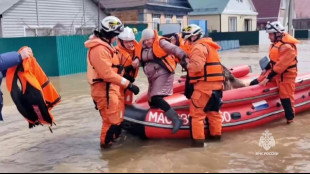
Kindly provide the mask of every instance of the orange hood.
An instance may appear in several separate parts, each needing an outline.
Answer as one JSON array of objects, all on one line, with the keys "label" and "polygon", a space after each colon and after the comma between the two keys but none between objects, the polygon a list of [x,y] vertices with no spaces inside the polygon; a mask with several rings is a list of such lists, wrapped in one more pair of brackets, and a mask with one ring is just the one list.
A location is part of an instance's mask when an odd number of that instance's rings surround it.
[{"label": "orange hood", "polygon": [[299,41],[287,33],[285,33],[284,37],[282,39],[283,42],[286,42],[294,44],[298,44],[299,42]]},{"label": "orange hood", "polygon": [[217,43],[212,40],[212,38],[211,38],[207,37],[209,38],[205,38],[199,39],[199,40],[195,42],[195,44],[197,43],[201,44],[199,43],[206,43],[210,46],[217,50],[220,50],[221,48]]},{"label": "orange hood", "polygon": [[103,45],[111,47],[109,44],[103,41],[99,38],[95,36],[90,36],[89,40],[88,40],[84,43],[86,48],[91,48],[95,47],[99,45]]}]

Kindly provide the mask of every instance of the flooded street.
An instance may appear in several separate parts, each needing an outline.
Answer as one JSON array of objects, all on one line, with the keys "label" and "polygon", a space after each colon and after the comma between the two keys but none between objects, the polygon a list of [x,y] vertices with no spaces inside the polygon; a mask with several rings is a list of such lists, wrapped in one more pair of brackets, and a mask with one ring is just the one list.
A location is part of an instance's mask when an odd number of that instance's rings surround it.
[{"label": "flooded street", "polygon": [[[68,76],[51,78],[51,80],[62,96],[62,102],[52,110],[57,126],[52,128],[55,133],[51,134],[47,126],[40,126],[30,130],[27,123],[14,106],[6,89],[5,80],[3,81],[4,103],[3,113],[4,121],[0,123],[0,172],[125,172],[246,172],[310,172],[310,121],[310,111],[305,112],[297,115],[294,124],[287,126],[284,120],[268,124],[258,128],[229,133],[224,133],[221,143],[207,143],[206,148],[190,148],[190,139],[178,140],[144,140],[126,133],[127,139],[123,144],[106,151],[100,150],[99,139],[101,128],[101,117],[94,107],[90,94],[90,90],[85,74],[79,74]],[[223,64],[229,67],[244,64],[250,64],[254,73],[259,73],[258,60],[268,54],[268,46],[246,46],[239,49],[220,52]],[[309,54],[310,50],[310,41],[303,41],[299,46],[299,73],[305,73],[310,72],[309,68],[310,64]],[[263,148],[258,146],[260,138],[267,128],[274,138],[276,143],[269,151],[277,155],[261,155],[260,152],[266,152]],[[147,80],[141,70],[136,83],[144,92],[147,88]],[[176,78],[182,74],[178,73]]]}]

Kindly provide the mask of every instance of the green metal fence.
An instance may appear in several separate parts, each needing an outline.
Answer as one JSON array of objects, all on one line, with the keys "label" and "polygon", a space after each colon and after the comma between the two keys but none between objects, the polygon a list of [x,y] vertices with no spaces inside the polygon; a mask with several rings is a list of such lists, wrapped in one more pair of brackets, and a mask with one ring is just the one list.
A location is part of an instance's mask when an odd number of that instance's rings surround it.
[{"label": "green metal fence", "polygon": [[216,41],[229,40],[239,40],[240,45],[258,45],[259,43],[259,33],[258,31],[255,31],[251,32],[215,32],[209,33],[209,37]]},{"label": "green metal fence", "polygon": [[0,38],[0,53],[19,50],[22,46],[27,46],[31,47],[38,62],[48,76],[59,76],[72,74],[77,73],[86,72],[87,65],[86,62],[87,50],[84,46],[84,42],[88,39],[88,36],[79,35],[75,36],[39,37],[8,38]]},{"label": "green metal fence", "polygon": [[310,37],[310,30],[295,30],[295,38],[300,39],[309,39]]},{"label": "green metal fence", "polygon": [[87,50],[84,45],[84,43],[88,38],[88,36],[80,35],[76,35],[78,36],[60,36],[56,38],[57,48],[57,53],[59,68],[59,74],[60,76],[65,75],[83,72],[86,72],[87,68],[87,63],[86,59],[87,55]]},{"label": "green metal fence", "polygon": [[12,51],[18,51],[21,47],[25,46],[29,46],[33,49],[34,55],[41,66],[45,72],[48,76],[58,76],[59,74],[58,57],[57,52],[56,37],[23,37],[21,38],[1,38],[0,41],[0,53]]},{"label": "green metal fence", "polygon": [[[60,76],[86,72],[87,68],[87,63],[86,59],[87,55],[87,50],[84,45],[84,41],[88,40],[88,35],[77,35],[73,36],[67,36],[35,37],[8,38],[0,38],[0,53],[12,51],[18,51],[21,47],[26,46],[31,47],[38,62],[48,76]],[[141,32],[139,32],[136,37],[137,40],[140,40],[141,36]]]}]

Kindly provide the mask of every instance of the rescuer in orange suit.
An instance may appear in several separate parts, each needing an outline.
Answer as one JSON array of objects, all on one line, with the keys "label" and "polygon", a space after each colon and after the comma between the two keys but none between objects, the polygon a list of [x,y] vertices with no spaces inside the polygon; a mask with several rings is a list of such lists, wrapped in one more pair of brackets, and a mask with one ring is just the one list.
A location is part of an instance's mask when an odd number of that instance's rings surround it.
[{"label": "rescuer in orange suit", "polygon": [[275,81],[279,89],[279,96],[283,107],[285,112],[285,116],[288,124],[292,123],[295,115],[294,101],[295,85],[295,80],[297,76],[297,45],[299,41],[287,33],[284,32],[285,29],[281,23],[277,21],[273,22],[268,22],[266,26],[266,31],[269,35],[269,38],[272,43],[269,51],[270,63],[263,72],[261,76],[257,79],[253,80],[250,85],[258,84],[265,86],[270,80]]},{"label": "rescuer in orange suit", "polygon": [[187,66],[189,79],[189,83],[194,84],[194,88],[191,97],[190,107],[191,127],[193,141],[192,142],[192,146],[197,147],[203,147],[205,139],[205,126],[204,122],[207,117],[208,121],[210,134],[208,138],[215,140],[220,140],[222,127],[222,117],[219,111],[222,104],[222,95],[224,78],[223,69],[218,52],[220,46],[214,42],[213,42],[211,38],[203,38],[203,32],[200,27],[192,23],[183,30],[184,38],[185,40],[189,39],[192,44],[192,47]]},{"label": "rescuer in orange suit", "polygon": [[[139,67],[134,68],[132,65],[132,62],[135,57],[135,50],[136,48],[137,50],[140,45],[135,39],[135,34],[133,29],[128,27],[125,27],[123,32],[119,33],[118,40],[116,48],[118,56],[120,60],[121,67],[124,69],[122,76],[132,83],[134,83],[135,79],[138,75]],[[127,89],[121,88],[120,89],[120,109],[123,115],[125,112],[125,105],[129,105],[132,104],[133,100],[133,92]],[[120,122],[123,122],[124,117],[120,117]]]},{"label": "rescuer in orange suit", "polygon": [[130,90],[135,94],[139,94],[139,88],[123,77],[122,76],[122,70],[120,64],[120,60],[116,53],[115,49],[112,45],[116,39],[116,38],[123,30],[123,24],[117,17],[111,16],[107,16],[101,22],[101,29],[95,31],[94,36],[85,42],[85,46],[89,49],[87,61],[88,63],[87,73],[88,81],[91,86],[91,95],[99,110],[102,118],[102,126],[100,142],[101,147],[104,148],[111,147],[114,141],[121,133],[120,122],[123,115],[120,109],[120,87]]}]

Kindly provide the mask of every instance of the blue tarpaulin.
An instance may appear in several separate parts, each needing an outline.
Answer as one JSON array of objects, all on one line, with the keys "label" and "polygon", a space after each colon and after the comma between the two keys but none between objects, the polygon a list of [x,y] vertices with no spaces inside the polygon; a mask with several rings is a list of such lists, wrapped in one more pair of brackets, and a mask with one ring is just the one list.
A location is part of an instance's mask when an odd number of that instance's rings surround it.
[{"label": "blue tarpaulin", "polygon": [[205,20],[190,20],[189,23],[191,24],[195,24],[199,26],[201,29],[202,27],[202,29],[206,36],[207,35],[208,35],[207,25],[207,21]]}]

